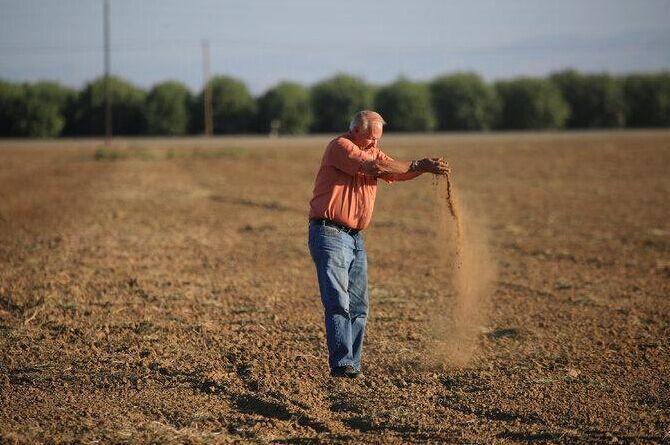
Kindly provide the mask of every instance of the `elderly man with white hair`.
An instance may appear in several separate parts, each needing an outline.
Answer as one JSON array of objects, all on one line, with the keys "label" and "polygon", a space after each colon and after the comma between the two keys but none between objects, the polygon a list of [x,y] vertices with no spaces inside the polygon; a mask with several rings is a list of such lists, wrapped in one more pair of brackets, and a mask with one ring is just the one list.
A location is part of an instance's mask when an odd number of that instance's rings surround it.
[{"label": "elderly man with white hair", "polygon": [[362,232],[371,220],[375,200],[378,178],[390,182],[413,179],[425,172],[441,175],[448,175],[450,171],[448,163],[440,158],[427,158],[410,161],[394,160],[378,148],[385,122],[381,115],[373,111],[359,111],[353,118],[348,132],[333,139],[326,148],[315,181],[309,216],[309,251],[315,263],[322,303],[324,307],[326,335],[331,376],[355,378],[361,376],[361,356],[368,312],[367,259]]}]

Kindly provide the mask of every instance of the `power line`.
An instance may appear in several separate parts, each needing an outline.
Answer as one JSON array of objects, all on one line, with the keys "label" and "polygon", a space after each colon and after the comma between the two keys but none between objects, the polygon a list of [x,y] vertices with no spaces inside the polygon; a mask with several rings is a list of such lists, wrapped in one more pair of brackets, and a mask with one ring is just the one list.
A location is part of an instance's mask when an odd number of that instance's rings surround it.
[{"label": "power line", "polygon": [[[366,50],[389,51],[416,51],[433,50],[437,52],[463,52],[476,53],[539,50],[553,51],[557,50],[556,44],[548,43],[534,43],[499,45],[446,45],[435,42],[430,44],[402,45],[369,43],[365,45]],[[349,50],[352,45],[335,42],[287,42],[228,39],[210,40],[210,47],[225,46],[229,49],[251,47],[257,47],[263,49],[328,51],[326,50]],[[87,44],[64,45],[42,45],[0,44],[0,52],[4,54],[22,54],[96,52],[100,51],[99,47]],[[202,45],[193,39],[163,39],[145,43],[114,44],[110,51],[119,52],[148,51],[182,49],[193,49]],[[624,47],[634,49],[663,49],[667,47],[667,42],[659,39],[650,41],[608,42],[586,42],[575,44],[567,44],[560,50],[599,50]]]}]

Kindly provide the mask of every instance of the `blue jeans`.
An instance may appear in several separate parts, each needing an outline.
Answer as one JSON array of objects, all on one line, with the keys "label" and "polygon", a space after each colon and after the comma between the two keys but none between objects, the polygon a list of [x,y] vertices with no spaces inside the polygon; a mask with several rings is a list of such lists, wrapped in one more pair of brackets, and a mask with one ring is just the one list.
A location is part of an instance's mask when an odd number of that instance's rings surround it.
[{"label": "blue jeans", "polygon": [[329,365],[331,369],[342,366],[351,365],[359,372],[361,367],[361,356],[368,312],[367,259],[362,233],[351,235],[337,228],[310,223],[308,243],[311,255],[315,263],[322,303],[324,308],[326,335],[329,354]]}]

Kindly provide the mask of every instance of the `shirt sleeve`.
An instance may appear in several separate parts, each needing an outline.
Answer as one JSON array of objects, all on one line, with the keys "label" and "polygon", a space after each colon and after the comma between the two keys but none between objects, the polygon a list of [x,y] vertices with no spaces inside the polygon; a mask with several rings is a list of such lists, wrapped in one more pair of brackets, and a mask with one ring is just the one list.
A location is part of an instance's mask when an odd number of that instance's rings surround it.
[{"label": "shirt sleeve", "polygon": [[351,142],[343,138],[339,138],[332,142],[328,150],[328,154],[326,160],[326,164],[334,167],[352,176],[356,175],[364,164],[370,162],[374,161],[374,157],[370,154],[366,153]]}]

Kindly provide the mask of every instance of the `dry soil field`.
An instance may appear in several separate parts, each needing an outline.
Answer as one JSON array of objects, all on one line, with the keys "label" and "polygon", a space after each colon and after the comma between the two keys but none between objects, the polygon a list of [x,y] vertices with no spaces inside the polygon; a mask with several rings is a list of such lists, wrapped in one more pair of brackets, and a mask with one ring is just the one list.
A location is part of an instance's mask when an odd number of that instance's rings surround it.
[{"label": "dry soil field", "polygon": [[464,202],[477,208],[490,237],[490,252],[498,268],[487,321],[480,327],[474,357],[466,367],[434,363],[430,327],[438,298],[451,298],[449,275],[440,261],[435,186],[428,175],[411,182],[380,186],[374,221],[365,234],[370,264],[371,307],[364,358],[365,377],[355,381],[328,377],[322,312],[313,265],[306,249],[307,211],[313,180],[327,137],[259,139],[118,140],[118,153],[96,152],[97,141],[0,142],[0,443],[146,443],[311,442],[586,443],[670,443],[670,132],[573,133],[470,136],[386,136],[381,144],[386,152],[402,159],[444,154],[451,162],[454,180]]}]

